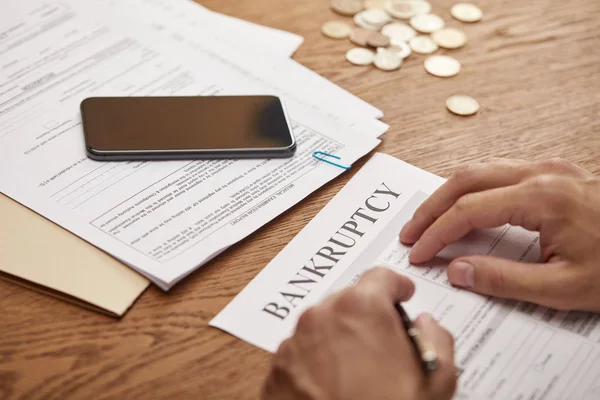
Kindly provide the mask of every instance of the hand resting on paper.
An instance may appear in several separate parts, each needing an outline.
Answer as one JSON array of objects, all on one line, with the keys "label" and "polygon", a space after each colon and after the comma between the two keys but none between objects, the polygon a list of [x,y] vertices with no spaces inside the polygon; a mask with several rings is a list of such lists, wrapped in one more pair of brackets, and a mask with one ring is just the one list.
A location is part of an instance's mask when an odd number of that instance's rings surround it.
[{"label": "hand resting on paper", "polygon": [[408,300],[414,293],[414,284],[407,278],[385,268],[374,268],[363,275],[355,286],[332,295],[319,305],[309,309],[300,317],[294,335],[282,343],[273,359],[271,370],[264,387],[262,398],[283,400],[290,399],[361,399],[445,400],[452,398],[456,385],[456,371],[454,365],[454,346],[452,336],[435,322],[431,316],[423,314],[415,322],[427,341],[436,349],[438,356],[438,368],[427,377],[394,306],[396,302]]},{"label": "hand resting on paper", "polygon": [[561,160],[553,160],[533,163],[516,160],[497,160],[492,162],[477,164],[462,168],[421,205],[400,233],[401,242],[414,245],[410,254],[410,262],[417,264],[430,260],[447,245],[456,241],[474,229],[497,227],[506,223],[540,233],[541,263],[536,264],[520,262],[495,257],[476,255],[461,257],[453,261],[448,268],[449,279],[453,284],[482,294],[527,301],[562,310],[600,311],[600,179],[568,162]]}]

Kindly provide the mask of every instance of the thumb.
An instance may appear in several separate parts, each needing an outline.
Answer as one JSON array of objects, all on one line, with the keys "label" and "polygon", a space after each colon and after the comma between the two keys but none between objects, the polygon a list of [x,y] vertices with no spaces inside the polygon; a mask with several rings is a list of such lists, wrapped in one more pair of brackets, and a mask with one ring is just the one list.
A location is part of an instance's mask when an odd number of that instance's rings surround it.
[{"label": "thumb", "polygon": [[559,295],[565,294],[564,286],[567,282],[566,275],[569,271],[560,264],[525,263],[498,257],[488,256],[468,256],[454,260],[449,266],[447,271],[449,280],[452,284],[481,294],[510,299],[520,300],[560,309],[563,302]]}]

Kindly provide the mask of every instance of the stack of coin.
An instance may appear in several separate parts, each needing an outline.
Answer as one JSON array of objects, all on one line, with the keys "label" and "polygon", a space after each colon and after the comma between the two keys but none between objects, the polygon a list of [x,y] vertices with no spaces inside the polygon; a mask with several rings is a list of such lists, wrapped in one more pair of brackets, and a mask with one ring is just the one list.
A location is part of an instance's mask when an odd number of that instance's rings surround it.
[{"label": "stack of coin", "polygon": [[[350,63],[362,66],[372,65],[383,71],[394,71],[400,68],[404,60],[413,53],[423,54],[428,56],[424,61],[425,70],[430,74],[438,77],[447,78],[457,75],[461,70],[461,62],[448,55],[433,55],[440,48],[450,50],[459,49],[467,44],[467,35],[460,29],[446,27],[444,19],[433,13],[431,4],[425,0],[330,0],[330,8],[339,15],[352,18],[352,23],[339,20],[329,21],[322,25],[322,34],[333,39],[349,39],[356,47],[349,49],[345,57]],[[481,20],[483,14],[477,6],[467,3],[457,3],[452,8],[450,13],[453,18],[464,23],[473,23]],[[447,100],[449,110],[459,115],[473,115],[479,108],[478,103],[473,98],[467,113],[455,104],[465,104],[464,99],[469,96],[457,95]]]}]

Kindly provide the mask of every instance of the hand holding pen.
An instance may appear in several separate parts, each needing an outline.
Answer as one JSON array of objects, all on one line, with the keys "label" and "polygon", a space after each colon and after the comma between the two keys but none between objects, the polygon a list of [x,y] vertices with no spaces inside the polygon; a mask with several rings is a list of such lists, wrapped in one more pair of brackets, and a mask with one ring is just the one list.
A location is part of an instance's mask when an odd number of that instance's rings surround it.
[{"label": "hand holding pen", "polygon": [[263,399],[357,399],[448,400],[452,398],[457,380],[455,367],[452,336],[429,315],[421,315],[413,322],[394,305],[407,301],[413,296],[414,286],[411,280],[386,268],[374,268],[364,273],[355,285],[333,294],[319,304],[307,310],[299,319],[293,336],[282,343],[273,359],[271,371],[264,388]]}]

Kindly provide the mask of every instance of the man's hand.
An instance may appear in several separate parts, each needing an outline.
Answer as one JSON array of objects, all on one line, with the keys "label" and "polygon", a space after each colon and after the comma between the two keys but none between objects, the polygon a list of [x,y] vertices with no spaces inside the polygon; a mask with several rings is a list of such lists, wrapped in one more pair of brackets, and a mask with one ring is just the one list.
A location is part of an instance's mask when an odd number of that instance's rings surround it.
[{"label": "man's hand", "polygon": [[384,268],[376,268],[366,272],[354,287],[348,288],[327,298],[323,303],[306,311],[299,319],[294,335],[282,343],[274,357],[271,371],[264,388],[263,399],[328,399],[361,400],[368,399],[439,400],[450,399],[455,391],[456,379],[452,336],[427,315],[421,315],[415,322],[428,342],[435,348],[438,354],[438,369],[429,376],[424,374],[420,361],[409,340],[394,306],[396,302],[409,300],[414,291],[414,285],[410,280]]},{"label": "man's hand", "polygon": [[453,284],[479,293],[533,302],[561,310],[573,309],[600,312],[600,179],[566,161],[555,160],[533,163],[514,160],[501,160],[488,163],[477,164],[461,169],[431,196],[417,211],[400,233],[402,243],[414,244],[409,259],[416,264],[428,261],[446,246],[461,238],[473,229],[497,227],[506,223],[539,232],[543,263],[536,264],[519,262],[496,257],[473,255],[454,260],[449,266],[448,277]]}]

